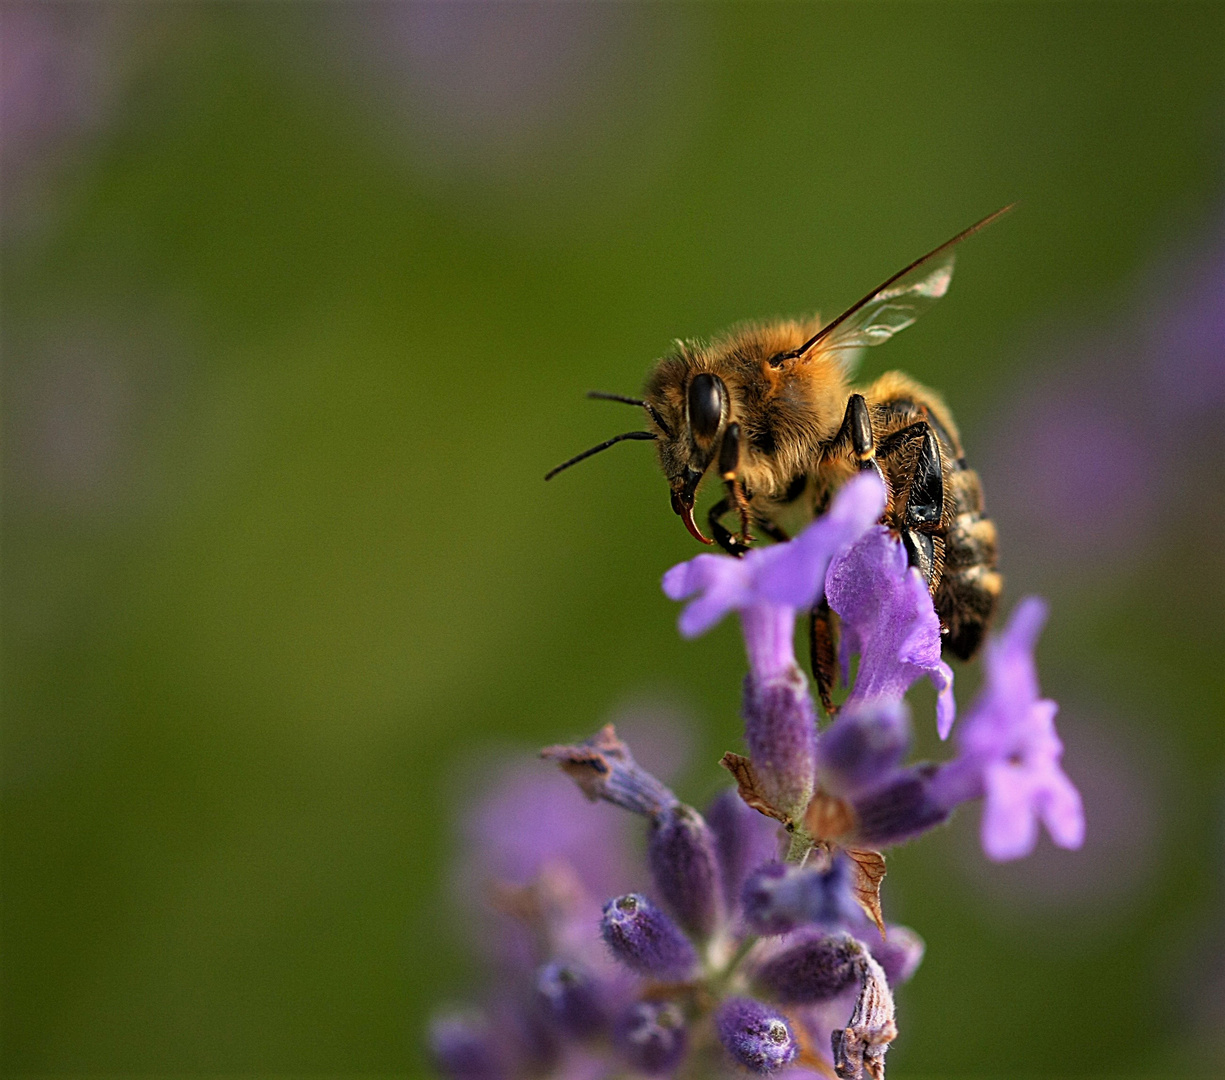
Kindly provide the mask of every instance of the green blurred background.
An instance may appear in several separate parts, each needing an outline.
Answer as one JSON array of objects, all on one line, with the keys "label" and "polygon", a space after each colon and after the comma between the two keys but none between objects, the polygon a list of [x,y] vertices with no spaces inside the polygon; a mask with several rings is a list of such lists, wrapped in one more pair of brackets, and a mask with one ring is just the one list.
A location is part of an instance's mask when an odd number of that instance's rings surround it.
[{"label": "green blurred background", "polygon": [[[4,5],[3,1068],[10,1073],[422,1073],[422,1025],[435,1002],[464,996],[480,973],[447,909],[456,810],[477,796],[463,766],[495,746],[522,751],[591,731],[621,703],[655,696],[690,710],[694,753],[681,793],[700,801],[719,785],[718,754],[736,746],[743,658],[735,626],[683,643],[657,583],[664,568],[694,553],[646,447],[622,446],[545,486],[546,468],[635,421],[584,390],[633,391],[673,337],[710,334],[739,318],[834,310],[981,215],[1016,199],[1022,210],[966,245],[949,299],[864,365],[867,376],[896,365],[946,392],[999,507],[1010,599],[1039,588],[1054,604],[1041,658],[1045,690],[1063,702],[1068,772],[1086,789],[1090,846],[995,870],[975,850],[975,814],[892,858],[886,909],[926,935],[929,957],[901,1000],[904,1033],[890,1057],[890,1076],[1209,1074],[1225,1066],[1225,643],[1219,441],[1190,445],[1209,483],[1178,485],[1149,530],[1100,556],[1091,539],[1059,559],[1062,519],[1008,501],[1012,454],[999,440],[1019,394],[1041,395],[1045,373],[1099,363],[1104,388],[1131,376],[1110,366],[1187,257],[1220,236],[1225,135],[1225,7],[1189,4],[415,6],[341,4]],[[973,666],[957,674],[963,706],[977,680]],[[931,701],[916,694],[926,753]],[[1159,440],[1187,452],[1183,428]]]}]

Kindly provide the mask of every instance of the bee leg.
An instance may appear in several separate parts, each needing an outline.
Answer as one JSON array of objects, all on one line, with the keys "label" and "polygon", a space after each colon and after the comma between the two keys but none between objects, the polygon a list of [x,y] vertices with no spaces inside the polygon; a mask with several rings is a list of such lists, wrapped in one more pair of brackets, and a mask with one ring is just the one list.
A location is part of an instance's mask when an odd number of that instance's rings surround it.
[{"label": "bee leg", "polygon": [[881,443],[881,456],[887,458],[915,442],[920,442],[911,473],[906,505],[903,515],[902,539],[910,565],[917,567],[930,586],[936,574],[938,561],[935,540],[930,533],[938,528],[944,516],[944,484],[939,445],[934,430],[924,421],[919,421],[894,433]]},{"label": "bee leg", "polygon": [[732,509],[732,501],[730,497],[724,497],[711,507],[708,516],[708,522],[715,542],[728,553],[737,557],[742,556],[749,550],[749,546],[736,535],[729,531],[722,523],[721,518]]},{"label": "bee leg", "polygon": [[855,458],[858,469],[865,470],[875,468],[879,469],[875,461],[876,450],[870,415],[866,401],[861,394],[855,393],[849,396],[842,424],[831,445],[837,448],[849,446]]},{"label": "bee leg", "polygon": [[789,535],[778,525],[766,518],[758,517],[756,520],[758,529],[777,543],[784,543],[790,540]]},{"label": "bee leg", "polygon": [[837,683],[838,671],[837,650],[837,633],[835,617],[826,600],[824,596],[810,611],[810,664],[819,697],[827,716],[833,716],[838,710],[832,699],[832,692]]},{"label": "bee leg", "polygon": [[724,483],[731,506],[735,508],[740,520],[741,527],[738,542],[746,549],[753,539],[749,532],[751,513],[748,498],[738,477],[740,456],[740,443],[741,429],[739,423],[733,422],[726,427],[719,449],[718,468],[720,476]]}]

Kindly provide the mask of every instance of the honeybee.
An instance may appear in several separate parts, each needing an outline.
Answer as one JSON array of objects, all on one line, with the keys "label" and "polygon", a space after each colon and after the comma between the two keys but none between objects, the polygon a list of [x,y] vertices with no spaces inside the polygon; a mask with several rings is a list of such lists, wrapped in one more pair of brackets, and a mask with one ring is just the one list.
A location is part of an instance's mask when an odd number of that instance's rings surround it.
[{"label": "honeybee", "polygon": [[[881,521],[899,537],[910,560],[928,583],[942,628],[944,650],[964,660],[974,656],[994,613],[1003,583],[997,567],[996,528],[986,513],[978,474],[968,467],[953,416],[937,393],[895,370],[856,390],[849,381],[861,349],[882,343],[910,325],[949,289],[957,244],[1009,211],[1011,206],[986,217],[900,271],[824,326],[818,318],[743,324],[708,343],[681,341],[651,369],[643,398],[594,392],[587,396],[643,407],[649,419],[649,430],[620,434],[557,466],[545,479],[624,440],[655,440],[661,469],[669,484],[672,508],[696,540],[741,556],[754,542],[753,530],[779,542],[826,506],[834,492],[859,470],[874,469],[885,482],[889,498]],[[830,713],[836,672],[836,618],[822,601],[811,615],[812,670],[824,706]],[[699,487],[713,468],[725,490],[707,514],[711,540],[696,525],[693,512]],[[733,513],[739,526],[734,532],[723,523]]]}]

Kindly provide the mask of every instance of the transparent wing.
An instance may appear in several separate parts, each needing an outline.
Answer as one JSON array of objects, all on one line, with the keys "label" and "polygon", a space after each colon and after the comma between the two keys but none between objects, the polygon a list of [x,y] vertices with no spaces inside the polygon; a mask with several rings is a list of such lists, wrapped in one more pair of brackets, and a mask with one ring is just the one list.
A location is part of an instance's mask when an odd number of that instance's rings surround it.
[{"label": "transparent wing", "polygon": [[956,256],[951,250],[926,258],[904,275],[882,288],[827,328],[828,333],[818,339],[823,349],[829,351],[856,350],[880,344],[910,325],[949,290]]},{"label": "transparent wing", "polygon": [[852,367],[860,349],[880,344],[911,324],[948,291],[954,266],[956,245],[988,225],[1012,209],[1010,205],[986,217],[898,272],[827,325],[799,348],[774,358],[775,365],[803,355],[818,345],[822,350],[842,353],[840,359],[844,367]]}]

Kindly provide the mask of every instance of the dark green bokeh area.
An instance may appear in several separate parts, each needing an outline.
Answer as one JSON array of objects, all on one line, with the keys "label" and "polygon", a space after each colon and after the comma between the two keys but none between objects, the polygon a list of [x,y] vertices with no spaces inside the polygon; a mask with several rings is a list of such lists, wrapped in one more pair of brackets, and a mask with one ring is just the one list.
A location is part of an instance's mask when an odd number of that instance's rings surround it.
[{"label": "dark green bokeh area", "polygon": [[[700,801],[719,784],[718,754],[738,745],[742,652],[735,626],[683,643],[658,577],[696,548],[672,514],[648,447],[622,446],[545,486],[548,467],[636,421],[631,411],[581,398],[590,387],[631,393],[673,337],[711,334],[737,319],[835,309],[981,215],[1017,199],[1022,209],[966,246],[949,299],[865,364],[868,375],[896,365],[946,392],[973,448],[1008,409],[1007,391],[1050,327],[1106,326],[1131,304],[1145,269],[1218,219],[1225,145],[1225,10],[1215,4],[612,6],[543,9],[501,57],[510,89],[473,94],[422,56],[421,38],[366,32],[389,12],[376,4],[126,7],[121,80],[109,118],[45,184],[32,224],[6,225],[3,276],[5,394],[2,1066],[13,1073],[423,1073],[422,1028],[434,1003],[463,998],[479,975],[446,896],[457,811],[480,795],[465,766],[499,746],[522,751],[592,731],[620,702],[654,693],[686,704],[698,721],[684,795]],[[1172,800],[1150,874],[1110,910],[996,906],[955,871],[960,832],[930,837],[894,857],[886,897],[929,941],[928,959],[901,999],[903,1034],[890,1056],[890,1076],[1212,1073],[1222,1046],[1182,1041],[1200,941],[1220,918],[1223,722],[1220,555],[1188,583],[1178,557],[1138,562],[1104,589],[1067,588],[1041,652],[1046,690],[1160,746],[1159,798]],[[963,705],[977,677],[959,672]]]}]

